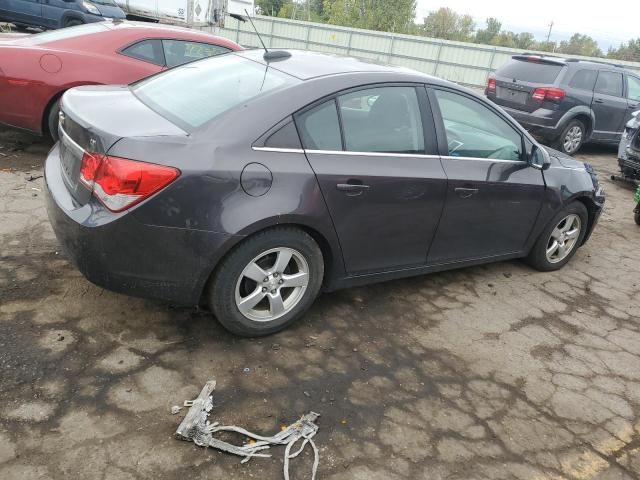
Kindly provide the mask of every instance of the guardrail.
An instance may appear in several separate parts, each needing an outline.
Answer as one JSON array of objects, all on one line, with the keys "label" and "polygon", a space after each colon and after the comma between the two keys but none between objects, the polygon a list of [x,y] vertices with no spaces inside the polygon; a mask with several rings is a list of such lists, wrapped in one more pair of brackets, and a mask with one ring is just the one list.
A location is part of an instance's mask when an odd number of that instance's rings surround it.
[{"label": "guardrail", "polygon": [[[256,15],[253,19],[267,47],[305,49],[353,56],[410,68],[462,84],[470,87],[481,88],[486,84],[487,77],[509,59],[512,55],[522,53],[522,50],[503,47],[497,47],[416,36],[375,31]],[[248,22],[243,23],[227,16],[224,28],[215,29],[214,32],[247,47],[260,47],[259,39]],[[566,55],[565,57],[620,64],[632,70],[640,70],[640,63]]]}]

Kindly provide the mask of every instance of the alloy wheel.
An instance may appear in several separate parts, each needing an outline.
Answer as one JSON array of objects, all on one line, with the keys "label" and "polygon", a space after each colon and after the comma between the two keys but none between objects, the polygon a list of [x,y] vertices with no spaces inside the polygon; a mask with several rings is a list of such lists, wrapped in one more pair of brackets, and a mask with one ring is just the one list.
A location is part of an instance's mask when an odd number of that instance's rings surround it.
[{"label": "alloy wheel", "polygon": [[583,134],[582,130],[579,126],[575,125],[569,129],[566,134],[563,143],[564,150],[568,153],[574,153],[579,147],[581,143]]},{"label": "alloy wheel", "polygon": [[237,281],[235,291],[236,306],[243,316],[253,321],[266,322],[278,319],[295,308],[303,297],[309,282],[309,269],[308,262],[300,252],[294,249],[285,247],[278,247],[266,251],[258,255],[244,268]]},{"label": "alloy wheel", "polygon": [[579,216],[575,214],[570,214],[561,220],[552,231],[547,244],[546,253],[547,260],[551,263],[558,263],[565,259],[574,249],[578,240],[581,230],[581,220]]}]

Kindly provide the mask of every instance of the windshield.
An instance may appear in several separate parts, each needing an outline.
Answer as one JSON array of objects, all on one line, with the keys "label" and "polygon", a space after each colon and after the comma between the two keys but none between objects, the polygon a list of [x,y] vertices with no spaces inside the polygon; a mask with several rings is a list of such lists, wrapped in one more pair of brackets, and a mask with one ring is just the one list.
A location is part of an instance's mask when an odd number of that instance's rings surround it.
[{"label": "windshield", "polygon": [[546,84],[553,84],[558,76],[563,67],[562,65],[539,63],[525,61],[513,59],[495,72],[497,76],[505,77],[510,79],[521,80],[533,83]]},{"label": "windshield", "polygon": [[264,65],[233,54],[227,54],[188,64],[139,82],[131,86],[132,92],[149,107],[183,128],[187,127],[196,128],[229,110],[241,104],[275,89],[300,82],[296,78]]},{"label": "windshield", "polygon": [[99,23],[90,23],[92,24],[87,24],[69,27],[61,29],[49,31],[32,35],[20,39],[21,44],[38,45],[58,41],[64,40],[80,36],[85,35],[103,32],[107,30],[107,28]]}]

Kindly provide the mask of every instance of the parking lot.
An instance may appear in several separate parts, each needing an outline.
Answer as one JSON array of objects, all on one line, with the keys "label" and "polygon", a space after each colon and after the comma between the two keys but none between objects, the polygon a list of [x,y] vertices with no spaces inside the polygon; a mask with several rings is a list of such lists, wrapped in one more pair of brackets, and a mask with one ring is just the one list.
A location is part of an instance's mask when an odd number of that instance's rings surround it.
[{"label": "parking lot", "polygon": [[[165,479],[282,478],[282,449],[273,449],[273,459],[254,459],[242,465],[239,458],[176,440],[172,436],[185,411],[171,416],[170,408],[196,396],[206,381],[217,379],[212,420],[270,434],[309,411],[321,413],[316,440],[321,452],[319,478],[336,480],[568,478],[573,479],[640,478],[640,229],[633,221],[632,191],[607,179],[616,169],[615,148],[588,147],[577,157],[593,164],[608,194],[605,211],[590,241],[563,270],[539,274],[517,260],[324,294],[302,321],[278,335],[260,339],[242,339],[229,335],[206,313],[118,295],[89,284],[65,259],[48,224],[43,199],[42,167],[49,145],[28,135],[0,130],[0,455],[0,479]],[[294,478],[310,478],[311,455],[293,461]]]}]

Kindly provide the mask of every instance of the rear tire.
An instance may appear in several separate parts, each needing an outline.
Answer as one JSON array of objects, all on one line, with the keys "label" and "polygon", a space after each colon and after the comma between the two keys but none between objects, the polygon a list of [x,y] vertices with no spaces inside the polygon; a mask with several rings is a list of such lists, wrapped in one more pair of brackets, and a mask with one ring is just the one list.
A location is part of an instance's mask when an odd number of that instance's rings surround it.
[{"label": "rear tire", "polygon": [[59,114],[60,110],[59,105],[59,98],[51,106],[47,118],[48,135],[55,144],[59,139],[59,134],[58,130]]},{"label": "rear tire", "polygon": [[277,227],[257,233],[243,242],[222,260],[214,275],[207,294],[210,307],[218,320],[228,331],[241,336],[250,337],[269,335],[283,329],[302,316],[314,301],[320,291],[324,274],[324,263],[321,250],[313,238],[302,230],[290,227]]},{"label": "rear tire", "polygon": [[557,213],[545,228],[537,240],[527,258],[527,262],[534,268],[540,271],[553,271],[558,270],[568,263],[582,243],[586,233],[588,224],[588,213],[585,205],[576,200]]},{"label": "rear tire", "polygon": [[562,132],[556,144],[556,148],[560,151],[568,155],[573,155],[578,152],[584,142],[586,133],[586,127],[582,121],[575,119],[569,122]]}]

